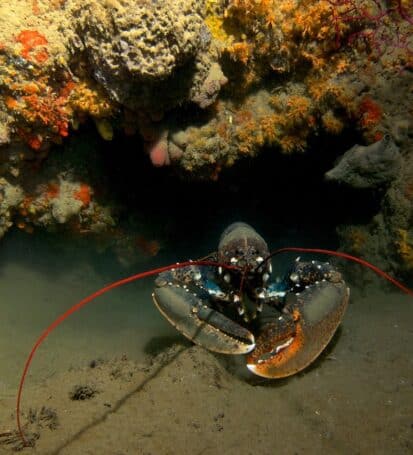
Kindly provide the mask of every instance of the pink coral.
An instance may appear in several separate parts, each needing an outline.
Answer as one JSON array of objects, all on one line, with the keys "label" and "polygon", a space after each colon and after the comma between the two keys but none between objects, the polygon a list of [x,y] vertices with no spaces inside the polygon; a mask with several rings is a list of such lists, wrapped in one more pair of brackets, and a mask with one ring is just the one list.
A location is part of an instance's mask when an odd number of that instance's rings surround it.
[{"label": "pink coral", "polygon": [[170,159],[168,151],[168,144],[166,135],[162,135],[159,139],[155,141],[148,144],[147,148],[152,164],[157,167],[165,166],[170,164]]}]

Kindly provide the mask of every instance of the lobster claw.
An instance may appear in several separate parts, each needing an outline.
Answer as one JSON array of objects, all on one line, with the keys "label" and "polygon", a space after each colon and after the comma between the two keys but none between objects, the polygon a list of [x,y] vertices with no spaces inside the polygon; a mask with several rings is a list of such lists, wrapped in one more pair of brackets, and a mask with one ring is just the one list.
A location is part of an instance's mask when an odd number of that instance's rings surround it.
[{"label": "lobster claw", "polygon": [[170,323],[187,338],[205,348],[215,352],[227,354],[245,354],[251,352],[255,347],[255,342],[253,334],[245,328],[241,326],[219,312],[209,306],[207,299],[202,299],[181,286],[175,285],[169,285],[156,288],[152,295],[155,305]]},{"label": "lobster claw", "polygon": [[292,375],[304,369],[315,360],[327,345],[338,328],[348,304],[349,296],[349,289],[343,281],[332,282],[326,281],[308,287],[298,295],[293,293],[289,294],[283,313],[279,313],[272,321],[264,324],[256,340],[256,349],[247,357],[247,365],[250,370],[257,375],[269,378],[280,378]]}]

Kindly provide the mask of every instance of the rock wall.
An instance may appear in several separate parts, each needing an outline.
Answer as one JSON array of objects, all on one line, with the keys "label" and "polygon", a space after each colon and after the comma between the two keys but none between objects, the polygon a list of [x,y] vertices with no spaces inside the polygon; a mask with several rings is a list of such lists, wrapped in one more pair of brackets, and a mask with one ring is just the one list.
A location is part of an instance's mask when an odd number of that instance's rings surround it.
[{"label": "rock wall", "polygon": [[[395,140],[404,164],[399,176],[397,163],[387,179],[380,213],[366,226],[345,227],[340,230],[344,247],[358,246],[352,250],[384,262],[388,268],[412,270],[411,206],[413,198],[411,166],[412,132],[412,73],[413,63],[411,23],[413,5],[402,2],[396,9],[372,0],[341,2],[302,0],[181,0],[170,2],[163,0],[20,0],[12,3],[0,0],[0,16],[3,25],[0,31],[0,162],[1,194],[0,223],[2,235],[13,223],[29,231],[34,227],[70,224],[80,231],[110,226],[114,223],[108,201],[96,202],[94,184],[81,178],[75,166],[66,174],[56,167],[54,176],[43,170],[52,145],[61,144],[85,122],[92,121],[103,139],[110,142],[117,135],[139,135],[145,140],[145,150],[154,166],[171,165],[192,178],[218,179],[221,171],[244,157],[255,157],[265,146],[283,154],[305,153],[314,136],[339,136],[349,129],[357,130],[363,139],[362,148],[377,143],[388,134]],[[359,186],[371,185],[364,172]]]}]

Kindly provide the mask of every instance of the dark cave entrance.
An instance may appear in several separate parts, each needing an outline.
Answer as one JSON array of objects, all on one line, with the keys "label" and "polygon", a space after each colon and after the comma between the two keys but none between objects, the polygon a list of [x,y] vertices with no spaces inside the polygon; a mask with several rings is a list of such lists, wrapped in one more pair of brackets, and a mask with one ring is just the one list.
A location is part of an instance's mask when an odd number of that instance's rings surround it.
[{"label": "dark cave entrance", "polygon": [[336,249],[340,244],[335,230],[338,225],[367,223],[380,207],[381,194],[353,190],[324,180],[324,173],[331,168],[338,157],[355,144],[363,142],[356,131],[349,130],[340,136],[322,136],[314,137],[307,152],[300,154],[284,155],[273,149],[265,149],[254,159],[247,158],[240,160],[231,168],[223,170],[218,181],[199,181],[172,166],[160,168],[153,167],[143,148],[143,139],[138,135],[132,136],[118,135],[110,142],[103,141],[91,125],[84,125],[69,142],[65,150],[68,155],[77,150],[75,159],[88,169],[97,198],[102,194],[102,203],[108,197],[119,209],[117,214],[120,226],[128,232],[137,232],[161,240],[166,257],[186,257],[206,254],[216,247],[220,234],[227,225],[235,221],[244,221],[255,227],[267,240],[271,248],[286,246],[307,246]]},{"label": "dark cave entrance", "polygon": [[314,138],[308,151],[302,154],[284,155],[272,149],[263,150],[257,158],[240,160],[231,168],[224,170],[217,181],[198,181],[177,172],[173,167],[154,168],[143,150],[143,142],[139,136],[130,137],[120,136],[109,142],[99,141],[98,145],[103,161],[103,172],[107,179],[107,189],[124,209],[119,217],[121,223],[136,215],[140,220],[147,221],[154,235],[173,239],[174,248],[182,248],[215,244],[221,231],[230,223],[241,220],[252,224],[275,247],[285,243],[338,248],[338,241],[335,230],[338,225],[365,223],[379,210],[380,194],[357,191],[324,181],[324,173],[332,167],[336,159],[356,143],[362,143],[356,131],[347,131],[339,137],[318,136]]}]

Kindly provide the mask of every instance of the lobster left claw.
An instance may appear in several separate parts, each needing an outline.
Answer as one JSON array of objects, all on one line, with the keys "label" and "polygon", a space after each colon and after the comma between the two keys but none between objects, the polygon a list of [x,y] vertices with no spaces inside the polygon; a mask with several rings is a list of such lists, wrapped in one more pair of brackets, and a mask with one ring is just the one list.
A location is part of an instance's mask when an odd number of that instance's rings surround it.
[{"label": "lobster left claw", "polygon": [[299,294],[290,293],[283,311],[263,326],[256,340],[256,349],[247,357],[247,365],[250,370],[257,375],[269,378],[280,378],[292,375],[304,369],[316,359],[328,344],[339,326],[349,301],[349,289],[343,280],[334,282],[325,281],[309,286]]},{"label": "lobster left claw", "polygon": [[210,306],[208,299],[203,299],[192,293],[183,287],[171,284],[157,287],[153,293],[153,299],[156,306],[159,310],[172,325],[187,338],[199,345],[212,351],[227,354],[245,354],[250,352],[255,348],[254,335],[248,330],[214,309]]}]

